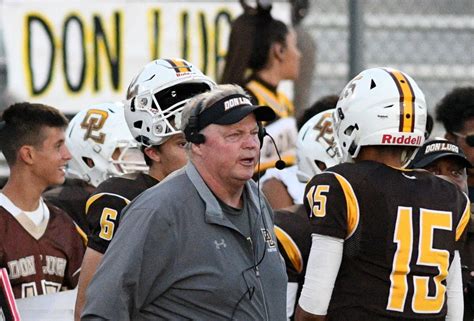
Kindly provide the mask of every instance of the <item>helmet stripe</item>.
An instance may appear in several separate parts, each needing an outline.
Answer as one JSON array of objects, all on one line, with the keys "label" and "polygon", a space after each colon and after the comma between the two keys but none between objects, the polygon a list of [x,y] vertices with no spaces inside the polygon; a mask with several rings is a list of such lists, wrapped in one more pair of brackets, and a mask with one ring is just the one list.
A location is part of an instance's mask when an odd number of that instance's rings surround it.
[{"label": "helmet stripe", "polygon": [[413,89],[410,83],[406,77],[402,72],[395,70],[389,70],[385,69],[390,75],[394,81],[396,85],[399,92],[400,98],[400,119],[399,132],[414,132],[415,116],[414,105],[415,97]]},{"label": "helmet stripe", "polygon": [[191,72],[191,68],[190,67],[185,61],[176,59],[164,59],[175,69],[176,73],[181,72]]}]

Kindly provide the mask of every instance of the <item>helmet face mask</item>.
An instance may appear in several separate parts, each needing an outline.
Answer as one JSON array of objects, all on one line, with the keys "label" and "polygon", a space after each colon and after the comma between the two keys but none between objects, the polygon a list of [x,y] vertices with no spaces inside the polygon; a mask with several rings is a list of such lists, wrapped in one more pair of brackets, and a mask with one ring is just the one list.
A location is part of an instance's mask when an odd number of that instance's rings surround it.
[{"label": "helmet face mask", "polygon": [[427,109],[424,95],[414,80],[406,74],[394,69],[386,68],[372,68],[362,72],[347,84],[341,94],[334,115],[335,138],[343,160],[349,162],[358,156],[361,147],[378,145],[407,146],[417,147],[423,145],[427,114]]},{"label": "helmet face mask", "polygon": [[298,133],[298,137],[296,147],[298,169],[297,176],[300,181],[305,183],[310,180],[313,176],[322,172],[317,163],[323,163],[327,169],[340,163],[340,157],[339,157],[334,138],[333,121],[332,116],[334,109],[330,109],[317,114],[311,118],[303,125]]},{"label": "helmet face mask", "polygon": [[125,116],[130,130],[134,138],[143,145],[148,146],[163,144],[170,136],[180,133],[181,113],[185,104],[190,98],[213,88],[215,83],[187,61],[180,59],[158,59],[146,65],[130,84],[127,94],[127,100],[125,104]]},{"label": "helmet face mask", "polygon": [[143,156],[137,143],[129,132],[124,116],[123,105],[118,103],[105,103],[92,106],[79,112],[70,122],[66,131],[66,144],[71,153],[72,157],[67,166],[67,177],[83,179],[95,187],[103,181],[111,177],[138,171],[144,171],[148,169],[144,161]]}]

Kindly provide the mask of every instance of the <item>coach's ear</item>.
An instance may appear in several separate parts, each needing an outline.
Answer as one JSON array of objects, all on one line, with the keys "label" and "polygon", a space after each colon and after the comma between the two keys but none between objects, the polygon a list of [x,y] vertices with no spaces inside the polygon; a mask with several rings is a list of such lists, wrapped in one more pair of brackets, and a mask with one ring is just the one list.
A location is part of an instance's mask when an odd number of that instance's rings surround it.
[{"label": "coach's ear", "polygon": [[33,146],[29,145],[24,145],[20,147],[20,148],[17,155],[17,160],[20,160],[25,163],[29,165],[30,165],[34,164],[35,152],[36,152]]}]

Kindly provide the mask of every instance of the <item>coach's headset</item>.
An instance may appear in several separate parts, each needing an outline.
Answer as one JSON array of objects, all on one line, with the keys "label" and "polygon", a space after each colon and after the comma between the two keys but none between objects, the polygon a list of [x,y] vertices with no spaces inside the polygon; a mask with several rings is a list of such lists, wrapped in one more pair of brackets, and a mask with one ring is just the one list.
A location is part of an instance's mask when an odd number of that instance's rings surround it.
[{"label": "coach's headset", "polygon": [[[185,137],[187,141],[197,145],[205,143],[206,137],[200,131],[209,124],[213,123],[212,120],[208,120],[203,124],[201,124],[201,113],[204,107],[203,101],[200,101],[196,107],[192,110],[187,124],[184,130]],[[260,121],[257,121],[258,127],[258,137],[260,144],[260,148],[262,148],[263,144],[264,137],[267,136],[271,139],[276,151],[279,158],[275,163],[275,167],[280,170],[286,167],[286,163],[282,160],[278,149],[276,144],[272,136],[266,132],[265,128]],[[211,110],[218,107],[224,103],[224,102],[235,98],[249,100],[246,96],[239,94],[235,94],[226,97],[218,101],[204,111]],[[235,108],[239,108],[237,105],[234,109]],[[271,108],[266,106],[264,107]]]}]

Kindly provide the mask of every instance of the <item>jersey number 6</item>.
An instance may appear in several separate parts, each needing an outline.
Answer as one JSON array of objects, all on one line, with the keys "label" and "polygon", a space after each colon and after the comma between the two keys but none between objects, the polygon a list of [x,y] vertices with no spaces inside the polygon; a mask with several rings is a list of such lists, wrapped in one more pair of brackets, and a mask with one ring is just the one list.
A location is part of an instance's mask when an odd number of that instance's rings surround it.
[{"label": "jersey number 6", "polygon": [[100,237],[105,240],[109,241],[112,239],[114,232],[115,225],[115,221],[117,217],[118,212],[115,210],[107,207],[103,209],[100,221],[101,230],[99,236]]}]

